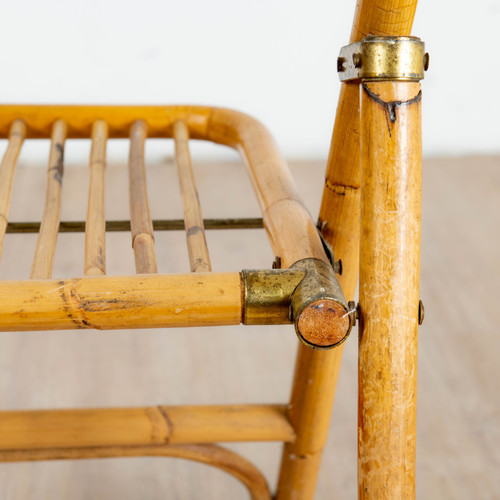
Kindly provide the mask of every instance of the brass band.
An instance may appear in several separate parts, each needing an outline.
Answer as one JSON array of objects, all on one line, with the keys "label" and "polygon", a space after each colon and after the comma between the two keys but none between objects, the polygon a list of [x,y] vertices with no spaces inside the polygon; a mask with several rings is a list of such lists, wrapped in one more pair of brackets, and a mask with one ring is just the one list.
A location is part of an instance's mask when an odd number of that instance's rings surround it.
[{"label": "brass band", "polygon": [[382,37],[369,35],[359,42],[342,47],[337,62],[339,77],[342,82],[357,80],[368,81],[419,81],[423,79],[429,63],[429,56],[425,51],[425,44],[417,37]]}]

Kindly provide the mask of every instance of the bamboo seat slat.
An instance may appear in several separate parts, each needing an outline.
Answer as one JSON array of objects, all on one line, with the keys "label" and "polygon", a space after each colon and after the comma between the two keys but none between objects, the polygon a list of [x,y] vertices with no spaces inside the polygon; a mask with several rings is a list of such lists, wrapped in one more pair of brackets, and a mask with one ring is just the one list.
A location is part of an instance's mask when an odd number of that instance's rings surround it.
[{"label": "bamboo seat slat", "polygon": [[64,168],[64,147],[67,134],[67,125],[65,121],[61,120],[57,120],[52,127],[51,142],[48,169],[47,182],[46,201],[34,258],[31,273],[31,279],[47,279],[51,277],[56,247],[59,225],[61,201],[61,193]]},{"label": "bamboo seat slat", "polygon": [[26,134],[26,126],[22,120],[15,120],[10,128],[8,137],[9,141],[0,166],[0,259],[1,257],[4,239],[8,226],[8,219],[11,200],[13,182],[15,169],[17,164],[17,160]]},{"label": "bamboo seat slat", "polygon": [[136,271],[139,274],[152,273],[157,273],[157,266],[154,245],[154,238],[153,227],[150,212],[148,199],[144,158],[144,150],[147,133],[147,125],[145,121],[141,120],[137,120],[133,124],[130,130],[129,182],[130,203],[132,244],[134,252]]},{"label": "bamboo seat slat", "polygon": [[108,127],[105,121],[101,120],[95,122],[92,128],[92,144],[90,158],[90,175],[88,205],[87,213],[85,243],[85,255],[84,274],[89,276],[92,275],[102,275],[106,274],[105,251],[105,233],[106,227],[104,207],[104,190],[106,155],[106,145],[108,134]]},{"label": "bamboo seat slat", "polygon": [[174,123],[174,133],[176,160],[181,191],[183,202],[186,236],[191,270],[193,272],[207,272],[211,271],[211,267],[200,204],[195,182],[188,142],[189,140],[189,129],[184,121],[179,120]]}]

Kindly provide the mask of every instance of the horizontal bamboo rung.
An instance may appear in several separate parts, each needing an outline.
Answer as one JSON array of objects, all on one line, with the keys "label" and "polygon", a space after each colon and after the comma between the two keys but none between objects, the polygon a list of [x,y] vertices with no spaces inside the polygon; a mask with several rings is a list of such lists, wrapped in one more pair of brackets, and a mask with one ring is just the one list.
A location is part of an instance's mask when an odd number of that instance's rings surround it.
[{"label": "horizontal bamboo rung", "polygon": [[136,408],[14,411],[0,412],[0,450],[19,450],[59,448],[81,448],[111,446],[132,446],[243,441],[293,441],[294,432],[286,417],[286,407],[282,405],[232,405],[230,406],[159,406]]},{"label": "horizontal bamboo rung", "polygon": [[240,272],[211,274],[136,275],[127,277],[99,276],[62,280],[0,281],[0,331],[19,331],[89,328],[99,329],[140,328],[229,325],[239,324],[242,316],[242,298]]}]

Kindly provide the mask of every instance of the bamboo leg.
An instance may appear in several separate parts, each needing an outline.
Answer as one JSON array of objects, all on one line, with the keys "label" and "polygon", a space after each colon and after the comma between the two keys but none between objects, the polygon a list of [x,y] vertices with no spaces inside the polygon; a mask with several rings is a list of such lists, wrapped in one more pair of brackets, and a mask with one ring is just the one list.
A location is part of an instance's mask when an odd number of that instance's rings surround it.
[{"label": "bamboo leg", "polygon": [[48,169],[46,203],[36,248],[31,274],[31,279],[47,279],[51,277],[56,247],[59,225],[61,198],[61,193],[64,165],[64,145],[67,134],[67,126],[64,121],[58,120],[53,124],[52,131],[51,144]]},{"label": "bamboo leg", "polygon": [[210,259],[206,241],[202,215],[195,183],[188,144],[189,136],[189,131],[185,122],[179,120],[174,123],[174,133],[176,153],[176,159],[184,209],[185,226],[191,271],[194,272],[207,272],[211,271]]},{"label": "bamboo leg", "polygon": [[[343,346],[324,352],[312,351],[299,345],[291,400],[290,419],[297,433],[296,443],[285,445],[277,496],[278,500],[313,499],[323,446],[326,441],[336,384],[342,356]],[[339,281],[347,300],[354,297],[358,273],[359,257],[359,96],[358,85],[343,83],[341,92],[328,163],[325,185],[319,220],[323,233],[333,248],[336,258],[342,259],[344,272]],[[359,40],[367,34],[409,34],[417,1],[395,0],[361,0],[357,5],[351,37],[351,43]]]},{"label": "bamboo leg", "polygon": [[9,142],[0,167],[0,257],[1,259],[4,238],[7,229],[12,189],[14,177],[14,173],[17,161],[26,133],[26,126],[22,120],[16,120],[12,125],[9,132]]},{"label": "bamboo leg", "polygon": [[104,200],[104,179],[106,156],[106,143],[108,135],[108,127],[105,121],[99,120],[94,123],[92,129],[92,145],[90,159],[90,178],[85,240],[85,258],[84,271],[85,275],[105,275],[106,271],[105,256],[105,223]]},{"label": "bamboo leg", "polygon": [[421,153],[420,84],[403,82],[364,83],[361,87],[361,155],[362,167],[361,194],[360,302],[361,314],[359,352],[359,422],[358,473],[360,498],[410,499],[415,497],[415,461],[417,338],[419,297],[421,183]]},{"label": "bamboo leg", "polygon": [[157,273],[157,268],[154,246],[154,236],[148,200],[144,160],[144,148],[147,131],[147,126],[145,122],[141,120],[137,120],[132,126],[130,132],[129,184],[131,220],[132,242],[135,257],[136,271],[138,274],[149,273]]}]

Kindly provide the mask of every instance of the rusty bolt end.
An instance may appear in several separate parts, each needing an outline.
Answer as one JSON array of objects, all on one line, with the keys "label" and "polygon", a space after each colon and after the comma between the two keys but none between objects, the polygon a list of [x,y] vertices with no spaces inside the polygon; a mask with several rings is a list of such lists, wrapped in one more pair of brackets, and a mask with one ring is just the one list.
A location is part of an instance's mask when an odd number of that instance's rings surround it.
[{"label": "rusty bolt end", "polygon": [[361,68],[362,64],[361,54],[357,53],[354,53],[352,57],[354,67],[358,69]]},{"label": "rusty bolt end", "polygon": [[424,56],[424,71],[427,71],[429,67],[430,57],[428,52],[426,52]]},{"label": "rusty bolt end", "polygon": [[350,331],[350,320],[349,315],[342,304],[330,299],[320,299],[309,304],[301,311],[299,319],[297,323],[297,332],[303,341],[311,347],[322,348],[328,348],[339,344],[346,338]]},{"label": "rusty bolt end", "polygon": [[344,66],[345,60],[346,59],[342,57],[338,57],[337,60],[337,72],[342,72],[345,70]]},{"label": "rusty bolt end", "polygon": [[418,320],[418,324],[421,325],[423,323],[425,315],[425,311],[424,306],[422,300],[419,301]]}]

